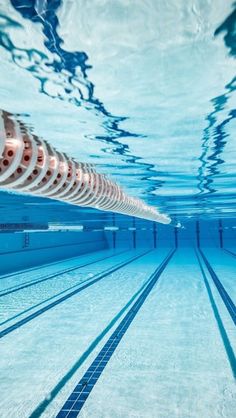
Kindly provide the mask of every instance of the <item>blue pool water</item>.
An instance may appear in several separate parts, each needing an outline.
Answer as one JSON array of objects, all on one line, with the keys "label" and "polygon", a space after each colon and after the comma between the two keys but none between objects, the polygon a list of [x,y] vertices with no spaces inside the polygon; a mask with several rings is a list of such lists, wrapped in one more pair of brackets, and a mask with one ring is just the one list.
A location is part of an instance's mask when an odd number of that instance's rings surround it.
[{"label": "blue pool water", "polygon": [[40,136],[47,140],[58,149],[79,160],[97,164],[98,169],[109,175],[133,195],[141,197],[173,216],[184,217],[199,215],[213,217],[222,214],[231,217],[235,215],[235,33],[235,15],[233,2],[222,0],[204,2],[193,0],[187,3],[183,0],[170,0],[168,7],[156,0],[138,0],[135,5],[130,0],[104,1],[31,1],[12,0],[8,2],[1,2],[0,19],[1,66],[0,71],[1,107],[6,110],[21,115],[21,119]]},{"label": "blue pool water", "polygon": [[172,218],[172,225],[164,225],[123,215],[70,205],[62,202],[0,188],[0,418],[163,418],[233,418],[236,414],[235,376],[236,322],[236,188],[235,97],[236,15],[235,4],[230,0],[189,1],[175,0],[164,2],[157,0],[11,0],[0,4],[0,107],[22,121],[33,133],[78,161],[95,164],[97,172],[106,174],[132,196],[140,198]]},{"label": "blue pool water", "polygon": [[[105,271],[147,252],[147,249],[119,251],[107,250],[91,255],[82,256],[43,268],[23,272],[3,279],[3,292],[8,289],[9,294],[0,297],[5,309],[1,324],[2,347],[1,356],[2,398],[1,415],[5,417],[34,417],[38,416],[55,417],[109,339],[144,292],[153,273],[170,252],[170,248],[163,247],[147,253],[109,275],[102,277]],[[152,290],[120,339],[119,344],[105,365],[101,375],[81,411],[83,417],[147,417],[192,416],[231,417],[234,413],[235,375],[236,371],[233,351],[236,341],[234,322],[198,251],[184,247],[177,249]],[[235,259],[223,249],[206,247],[203,251],[228,295],[235,299],[234,273],[235,269]],[[77,291],[85,283],[93,284],[71,296],[71,284]],[[77,270],[66,273],[61,272],[76,266]],[[60,301],[62,290],[67,299]],[[95,264],[78,268],[86,262]],[[59,274],[54,278],[45,278],[52,274]],[[30,280],[31,287],[22,288]],[[37,283],[42,276],[46,281]],[[92,283],[95,278],[101,278],[96,283]],[[102,261],[93,261],[108,257]]]}]

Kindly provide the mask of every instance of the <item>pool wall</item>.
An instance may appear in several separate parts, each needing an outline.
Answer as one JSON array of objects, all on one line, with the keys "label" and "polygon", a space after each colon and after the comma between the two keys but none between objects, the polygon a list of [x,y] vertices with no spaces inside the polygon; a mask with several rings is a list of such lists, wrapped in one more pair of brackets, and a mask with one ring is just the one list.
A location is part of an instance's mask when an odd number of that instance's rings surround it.
[{"label": "pool wall", "polygon": [[235,246],[236,235],[235,220],[229,219],[222,221],[218,219],[210,221],[191,221],[187,222],[180,228],[175,228],[172,226],[160,224],[133,218],[113,216],[113,219],[110,219],[110,224],[118,227],[118,231],[106,231],[105,233],[108,244],[110,248],[114,247],[129,248],[141,248],[145,247],[152,248],[175,246],[175,242],[179,247],[195,247],[199,246],[212,247],[228,247],[230,248]]},{"label": "pool wall", "polygon": [[107,244],[105,240],[103,232],[68,232],[56,231],[54,232],[30,232],[4,233],[0,234],[0,268],[1,274],[13,271],[51,262],[56,260],[68,258],[79,255],[99,250],[106,248]]},{"label": "pool wall", "polygon": [[227,219],[223,222],[216,220],[209,222],[203,221],[189,222],[182,228],[175,228],[151,222],[124,216],[107,215],[107,218],[99,222],[95,218],[92,224],[83,219],[84,231],[79,231],[59,230],[53,231],[5,231],[0,234],[0,267],[1,274],[55,261],[109,248],[119,249],[120,248],[129,249],[171,247],[177,246],[180,247],[222,247],[229,250],[235,249],[235,244],[236,232],[234,220]]}]

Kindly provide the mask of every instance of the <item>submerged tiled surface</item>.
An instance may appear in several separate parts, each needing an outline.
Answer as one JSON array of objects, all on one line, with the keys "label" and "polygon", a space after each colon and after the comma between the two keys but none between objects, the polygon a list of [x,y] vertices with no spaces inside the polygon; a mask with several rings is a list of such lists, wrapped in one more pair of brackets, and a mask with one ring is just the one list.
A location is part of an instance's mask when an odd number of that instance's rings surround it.
[{"label": "submerged tiled surface", "polygon": [[[1,417],[8,418],[34,417],[77,416],[79,411],[82,417],[110,418],[136,417],[140,418],[187,417],[209,416],[211,410],[213,417],[231,417],[233,413],[234,362],[230,356],[235,348],[236,339],[234,324],[225,304],[202,258],[198,252],[204,274],[204,278],[196,254],[196,249],[178,248],[150,293],[137,310],[133,309],[138,298],[145,294],[145,284],[170,251],[170,248],[160,248],[146,254],[114,272],[75,295],[62,301],[1,339],[2,391]],[[100,274],[145,252],[139,250],[113,254],[111,250],[54,265],[19,275],[18,279],[12,275],[1,280],[5,289],[12,287],[19,290],[0,298],[1,304],[10,312],[21,312],[26,303],[43,302],[54,292],[56,302],[60,297],[56,294],[61,290],[84,280],[93,281],[93,274]],[[203,248],[204,253],[229,297],[234,301],[234,284],[235,258],[221,249]],[[86,260],[94,263],[38,284],[44,275],[85,264]],[[126,315],[130,315],[128,325],[117,343],[112,336],[125,322]],[[91,387],[87,384],[78,397],[78,389],[89,373],[95,378]],[[23,283],[34,280],[36,274],[35,285],[21,289]],[[78,409],[74,408],[76,398],[79,402]],[[98,374],[94,376],[95,369]]]}]

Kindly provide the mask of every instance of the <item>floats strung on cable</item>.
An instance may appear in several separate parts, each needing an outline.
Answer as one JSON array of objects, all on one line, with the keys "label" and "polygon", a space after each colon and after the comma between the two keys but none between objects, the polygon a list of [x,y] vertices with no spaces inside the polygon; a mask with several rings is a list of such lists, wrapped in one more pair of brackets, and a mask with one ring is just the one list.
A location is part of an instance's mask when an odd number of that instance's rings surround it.
[{"label": "floats strung on cable", "polygon": [[92,165],[78,162],[68,156],[64,153],[56,150],[45,141],[34,135],[29,131],[23,123],[11,117],[12,115],[4,111],[0,111],[0,187],[14,190],[25,193],[38,195],[67,202],[75,205],[91,207],[105,211],[110,211],[167,224],[171,222],[170,218],[164,214],[160,214],[156,209],[146,204],[142,201],[125,194],[121,188],[105,176],[96,172]]}]

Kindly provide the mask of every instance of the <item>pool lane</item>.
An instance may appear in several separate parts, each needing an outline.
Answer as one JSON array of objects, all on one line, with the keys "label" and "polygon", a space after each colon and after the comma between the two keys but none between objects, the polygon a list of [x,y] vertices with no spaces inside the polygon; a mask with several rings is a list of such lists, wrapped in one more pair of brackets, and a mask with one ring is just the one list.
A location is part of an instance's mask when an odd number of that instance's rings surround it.
[{"label": "pool lane", "polygon": [[[51,310],[15,332],[5,337],[2,341],[2,352],[0,359],[3,364],[1,372],[1,390],[3,402],[0,408],[2,412],[1,418],[19,418],[29,416],[46,397],[50,397],[50,392],[69,370],[78,360],[97,337],[143,284],[154,270],[159,262],[166,256],[168,249],[151,253],[109,276],[103,281],[96,284]],[[63,388],[60,394],[73,388],[75,382],[91,360],[97,353],[100,347],[99,343],[85,362]],[[57,406],[55,410],[59,410],[59,401],[57,396],[55,400]],[[55,416],[50,412],[44,412],[49,416]]]},{"label": "pool lane", "polygon": [[[85,417],[108,418],[112,417],[117,418],[129,417],[142,418],[155,418],[186,417],[190,418],[209,417],[209,410],[211,418],[231,418],[235,412],[234,396],[235,392],[235,382],[218,326],[200,268],[194,252],[187,249],[179,249],[163,273],[158,284],[148,298],[132,324],[127,331],[84,405],[79,416]],[[230,344],[236,349],[236,334],[230,332]],[[220,305],[220,313],[224,323],[225,317]]]},{"label": "pool lane", "polygon": [[215,282],[217,280],[211,270],[207,266],[202,258],[199,252],[196,249],[196,255],[202,275],[208,296],[211,307],[217,324],[219,333],[221,337],[222,342],[224,346],[225,350],[234,378],[236,379],[236,359],[233,347],[232,348],[230,337],[235,334],[235,325],[233,320],[232,322],[232,316],[228,306],[227,305],[224,295],[222,293],[222,289],[219,288],[219,284]]},{"label": "pool lane", "polygon": [[228,293],[234,304],[236,303],[236,288],[235,284],[236,276],[236,260],[228,254],[218,248],[212,249],[214,248],[202,248],[201,250],[212,268],[222,284],[226,291]]},{"label": "pool lane", "polygon": [[103,250],[101,251],[92,253],[53,263],[42,265],[39,269],[39,267],[32,268],[17,272],[6,275],[0,277],[0,297],[8,292],[11,293],[24,286],[33,285],[39,281],[48,278],[53,277],[53,275],[57,275],[62,274],[74,269],[78,269],[82,267],[107,258],[111,257],[116,254],[122,253],[122,250]]},{"label": "pool lane", "polygon": [[[22,313],[23,314],[29,310],[31,310],[42,304],[46,303],[53,299],[74,288],[87,280],[92,280],[97,275],[117,264],[124,262],[135,255],[132,251],[116,253],[108,257],[101,258],[97,261],[93,260],[92,264],[91,264],[77,268],[73,267],[71,271],[54,275],[49,279],[47,273],[44,277],[46,280],[41,281],[43,278],[32,286],[21,289],[17,292],[11,293],[1,297],[0,300],[1,311],[0,316],[0,325],[2,326],[12,318],[16,317]],[[142,251],[137,251],[137,255],[142,254]]]},{"label": "pool lane", "polygon": [[225,248],[223,250],[228,254],[229,254],[235,258],[236,258],[236,252]]},{"label": "pool lane", "polygon": [[170,261],[176,249],[170,252],[161,264],[150,277],[147,284],[144,288],[139,296],[116,329],[114,331],[99,353],[80,380],[55,418],[72,418],[80,412],[86,401],[101,375],[115,351],[118,345],[122,339],[149,295],[153,289],[162,273]]},{"label": "pool lane", "polygon": [[227,252],[229,252],[235,256],[236,256],[236,247],[232,245],[228,245],[227,243],[223,245],[223,249]]},{"label": "pool lane", "polygon": [[[32,303],[27,293],[29,289],[28,288],[18,292],[17,304],[13,302],[14,309],[18,308],[20,311],[12,316],[11,311],[11,304],[8,299],[12,302],[12,294],[1,298],[1,302],[4,306],[4,313],[6,317],[9,311],[11,316],[3,321],[1,323],[0,338],[1,338],[51,309],[68,299],[72,297],[101,280],[107,277],[107,276],[132,262],[151,251],[138,252],[134,252],[133,256],[128,258],[124,256],[122,260],[116,258],[120,256],[115,256],[110,268],[109,265],[110,260],[106,260],[106,264],[103,260],[104,265],[101,271],[99,273],[99,268],[100,262],[96,264],[96,272],[92,274],[90,265],[90,272],[87,277],[84,273],[79,279],[79,281],[75,275],[74,280],[68,288],[68,281],[64,279],[64,274],[60,276],[60,281],[58,286],[58,280],[56,283],[56,287],[47,282],[46,292],[42,292],[40,288],[38,291],[38,287],[43,284],[37,285],[37,290],[34,295],[39,295],[39,301]],[[22,311],[22,299],[25,304],[28,303],[30,307],[25,307]],[[49,285],[54,292],[47,294]],[[20,295],[20,304],[19,301],[19,293]],[[13,324],[8,324],[13,321]],[[43,294],[43,300],[41,300]],[[10,312],[9,310],[9,304],[10,306]]]},{"label": "pool lane", "polygon": [[[235,325],[236,325],[236,307],[233,301],[226,290],[218,276],[207,258],[204,253],[201,249],[199,249],[199,253],[211,277],[227,309]],[[201,264],[200,259],[199,262]]]},{"label": "pool lane", "polygon": [[40,283],[55,279],[65,274],[73,272],[77,272],[85,267],[90,266],[97,263],[108,259],[121,254],[127,251],[115,252],[110,252],[106,255],[104,254],[98,258],[92,259],[84,263],[78,262],[73,266],[65,266],[61,269],[52,273],[40,275],[38,278],[24,281],[20,281],[17,285],[6,288],[0,292],[0,299],[8,295],[11,295],[22,290],[36,285]]}]

